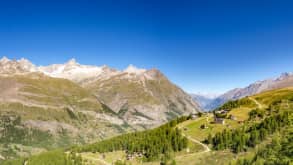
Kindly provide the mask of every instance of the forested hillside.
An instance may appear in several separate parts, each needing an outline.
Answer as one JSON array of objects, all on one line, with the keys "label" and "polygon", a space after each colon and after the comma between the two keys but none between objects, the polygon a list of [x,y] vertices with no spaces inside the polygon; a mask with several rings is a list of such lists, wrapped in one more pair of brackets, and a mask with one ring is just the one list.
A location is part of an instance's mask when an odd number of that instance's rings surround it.
[{"label": "forested hillside", "polygon": [[292,164],[293,154],[292,156],[293,150],[293,132],[292,128],[284,131],[278,136],[277,136],[273,138],[271,143],[266,145],[267,146],[263,147],[259,150],[252,156],[240,159],[235,162],[230,164],[241,165],[261,164],[272,165],[288,165]]},{"label": "forested hillside", "polygon": [[100,142],[82,147],[78,147],[73,149],[74,151],[81,152],[98,152],[102,153],[115,151],[120,150],[126,151],[129,154],[139,153],[142,154],[146,161],[157,160],[161,158],[162,156],[169,157],[170,153],[180,151],[187,147],[187,138],[183,137],[179,129],[174,127],[178,124],[188,119],[187,117],[181,117],[155,129],[146,131],[127,134],[119,136]]},{"label": "forested hillside", "polygon": [[181,117],[157,128],[150,130],[122,135],[106,140],[92,144],[79,147],[73,147],[69,149],[65,150],[61,150],[53,151],[34,156],[29,158],[25,158],[4,162],[4,165],[21,165],[25,163],[28,165],[41,165],[39,164],[48,165],[78,165],[82,164],[82,159],[79,153],[84,152],[98,152],[102,153],[115,151],[122,150],[126,152],[131,155],[139,153],[143,157],[144,161],[163,160],[167,160],[171,158],[170,156],[172,152],[180,151],[187,147],[188,140],[184,137],[182,135],[179,129],[174,127],[179,123],[180,123],[190,118],[187,117]]},{"label": "forested hillside", "polygon": [[[231,164],[244,165],[264,164],[269,165],[288,165],[293,163],[293,149],[292,145],[293,135],[292,129],[293,119],[293,95],[292,88],[285,88],[266,92],[251,97],[244,98],[240,100],[232,101],[225,104],[216,110],[226,109],[230,112],[238,108],[245,109],[245,107],[253,106],[253,102],[257,104],[257,108],[252,108],[247,112],[248,118],[241,127],[230,130],[226,129],[214,135],[215,136],[209,135],[205,141],[209,144],[216,150],[230,150],[235,153],[246,152],[265,142],[268,144],[261,145],[252,153],[236,161],[232,161]],[[227,116],[221,116],[226,118]]]},{"label": "forested hillside", "polygon": [[236,129],[230,130],[226,130],[226,129],[222,132],[217,133],[212,139],[210,135],[207,140],[206,139],[207,143],[212,144],[213,148],[216,150],[231,149],[233,152],[238,153],[244,151],[249,147],[254,147],[258,144],[260,143],[267,138],[267,136],[272,134],[284,127],[286,127],[291,126],[292,122],[291,120],[290,122],[290,116],[292,116],[292,112],[288,111],[279,114],[273,115],[264,119],[264,120],[259,123],[252,123],[251,126],[247,125],[245,125],[242,127]]}]

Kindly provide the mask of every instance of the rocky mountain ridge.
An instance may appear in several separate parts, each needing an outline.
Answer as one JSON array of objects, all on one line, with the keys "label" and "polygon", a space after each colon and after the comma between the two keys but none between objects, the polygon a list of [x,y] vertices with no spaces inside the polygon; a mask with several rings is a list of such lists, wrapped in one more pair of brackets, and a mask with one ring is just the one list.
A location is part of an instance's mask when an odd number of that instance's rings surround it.
[{"label": "rocky mountain ridge", "polygon": [[[55,64],[47,66],[37,66],[33,64],[28,60],[23,58],[19,60],[13,60],[3,57],[0,61],[0,76],[9,88],[6,93],[0,93],[0,100],[14,102],[42,107],[71,107],[66,101],[62,101],[56,104],[56,100],[49,102],[40,101],[45,97],[51,100],[56,94],[60,97],[76,97],[74,91],[65,91],[69,94],[65,96],[57,90],[63,91],[64,86],[61,84],[71,84],[72,88],[77,88],[88,96],[81,101],[86,100],[97,106],[97,109],[107,109],[111,112],[107,114],[97,114],[96,117],[104,116],[102,120],[109,119],[108,122],[118,123],[122,124],[126,123],[137,129],[147,128],[159,125],[173,118],[184,114],[197,113],[200,109],[198,105],[192,99],[192,98],[177,86],[170,82],[159,70],[155,69],[146,70],[137,68],[131,64],[124,70],[118,70],[105,66],[98,66],[82,65],[72,59],[63,64]],[[88,109],[80,107],[78,109],[84,112]],[[44,95],[43,90],[49,90]],[[39,82],[45,83],[42,85],[37,83]],[[49,84],[51,80],[54,84]],[[81,102],[80,99],[75,101]],[[31,98],[27,99],[23,96]],[[77,104],[72,102],[69,104]],[[10,83],[5,81],[15,82]],[[54,85],[54,87],[49,86]]]},{"label": "rocky mountain ridge", "polygon": [[[81,65],[73,59],[63,64],[55,64],[47,66],[37,66],[26,59],[13,60],[3,57],[0,61],[0,141],[4,143],[0,146],[0,152],[5,158],[25,153],[30,154],[35,151],[91,142],[99,140],[119,134],[124,133],[152,128],[162,124],[178,116],[197,113],[201,110],[198,105],[188,94],[168,80],[158,69],[139,69],[132,65],[123,70],[118,70],[105,66],[99,66]],[[20,148],[30,148],[26,151],[20,151],[15,149],[14,144],[22,146]],[[9,148],[9,152],[5,151]]]},{"label": "rocky mountain ridge", "polygon": [[[211,100],[209,100],[209,103],[202,107],[205,108],[203,109],[210,110],[216,108],[226,102],[230,100],[235,100],[248,96],[254,95],[265,91],[282,88],[287,87],[292,87],[293,85],[293,73],[291,72],[287,72],[283,73],[279,76],[275,78],[265,79],[267,80],[258,81],[247,86],[248,87],[240,88],[236,88],[229,91]],[[196,100],[198,101],[200,102],[201,100]],[[194,97],[195,100],[197,99]]]}]

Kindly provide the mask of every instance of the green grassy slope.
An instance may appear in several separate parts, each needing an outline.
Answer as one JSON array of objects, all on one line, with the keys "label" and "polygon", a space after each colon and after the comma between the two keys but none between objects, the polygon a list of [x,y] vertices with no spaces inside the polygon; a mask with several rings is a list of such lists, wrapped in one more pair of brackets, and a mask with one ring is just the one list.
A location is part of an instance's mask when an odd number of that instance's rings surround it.
[{"label": "green grassy slope", "polygon": [[[217,133],[221,132],[225,129],[227,130],[236,129],[244,126],[248,127],[253,124],[262,122],[266,118],[272,115],[282,113],[286,111],[293,112],[293,88],[283,88],[285,89],[280,89],[266,92],[256,95],[241,99],[237,101],[229,102],[218,109],[218,110],[225,109],[229,110],[228,114],[223,116],[225,121],[225,125],[213,123],[213,114],[208,115],[200,118],[193,121],[188,121],[181,124],[183,128],[185,128],[184,132],[189,136],[199,140],[207,139],[209,135],[213,136]],[[253,156],[260,148],[264,148],[266,144],[271,142],[271,140],[277,136],[281,137],[287,135],[283,133],[289,129],[293,126],[286,126],[281,132],[277,131],[277,133],[272,134],[254,148],[247,148],[247,152],[241,152],[236,154],[228,150],[223,150],[213,151],[200,156],[187,157],[184,159],[179,159],[177,162],[181,164],[185,164],[189,162],[195,162],[191,164],[228,164],[233,160],[240,158]],[[255,110],[264,112],[262,117],[249,118],[250,112]],[[236,119],[232,120],[228,117],[231,115],[236,116]],[[201,126],[206,124],[207,128],[203,129],[202,130]],[[256,104],[254,100],[256,100]]]},{"label": "green grassy slope", "polygon": [[76,144],[82,144],[99,140],[111,136],[129,131],[127,125],[116,125],[107,121],[96,117],[96,114],[106,114],[118,118],[115,114],[110,113],[96,98],[91,92],[68,80],[48,77],[40,74],[31,74],[33,75],[6,77],[0,77],[1,82],[0,113],[0,155],[7,159],[22,156],[26,156],[50,149]]}]

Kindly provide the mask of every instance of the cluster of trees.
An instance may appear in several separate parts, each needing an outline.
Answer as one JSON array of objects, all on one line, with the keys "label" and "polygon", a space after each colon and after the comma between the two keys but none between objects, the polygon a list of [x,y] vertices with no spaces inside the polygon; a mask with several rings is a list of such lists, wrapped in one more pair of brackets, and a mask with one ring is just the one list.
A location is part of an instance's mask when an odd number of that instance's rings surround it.
[{"label": "cluster of trees", "polygon": [[255,110],[251,110],[249,113],[249,120],[250,120],[254,119],[258,117],[259,118],[263,118],[265,114],[265,111],[260,109],[253,109]]},{"label": "cluster of trees", "polygon": [[4,162],[3,161],[3,165],[25,165],[23,164],[32,165],[82,165],[82,160],[81,156],[73,152],[69,153],[66,153],[62,150],[55,150],[57,151],[52,151],[43,153],[39,155],[33,156],[29,158],[22,158],[15,160],[11,160]]},{"label": "cluster of trees", "polygon": [[249,147],[255,147],[255,145],[259,143],[265,139],[268,135],[273,133],[283,127],[291,124],[291,122],[289,116],[293,113],[289,111],[285,111],[285,112],[278,114],[265,118],[262,122],[258,123],[254,123],[252,126],[248,127],[249,126],[244,126],[240,128],[232,130],[225,130],[216,134],[215,135],[214,137],[210,136],[205,140],[207,143],[212,144],[213,148],[216,150],[230,149],[234,152],[237,153],[243,151],[247,151],[245,150]]},{"label": "cluster of trees", "polygon": [[293,164],[293,134],[292,129],[287,135],[286,137],[285,135],[280,139],[278,138],[274,138],[271,143],[262,148],[254,154],[254,156],[241,159],[237,160],[234,164],[241,165],[255,165],[259,164],[272,165],[288,165]]},{"label": "cluster of trees", "polygon": [[216,113],[214,110],[214,116],[216,116],[218,118],[226,118],[227,117],[227,113]]},{"label": "cluster of trees", "polygon": [[216,110],[224,109],[229,110],[240,107],[242,105],[254,105],[255,103],[253,101],[246,97],[247,98],[238,99],[240,100],[229,101],[221,106],[222,107],[217,108]]},{"label": "cluster of trees", "polygon": [[0,128],[2,128],[0,131],[0,143],[3,144],[15,143],[33,146],[47,146],[52,138],[50,134],[48,132],[44,132],[37,129],[30,129],[23,126],[21,120],[22,120],[20,116],[6,115],[1,115],[0,118]]},{"label": "cluster of trees", "polygon": [[173,152],[180,151],[187,147],[188,140],[183,136],[178,128],[174,128],[177,124],[182,122],[188,119],[188,117],[181,117],[168,123],[160,127],[150,130],[122,135],[106,140],[93,144],[82,147],[73,148],[72,150],[79,152],[101,152],[99,153],[110,152],[120,150],[125,150],[128,154],[139,153],[143,154],[145,160],[147,161],[156,160]]}]

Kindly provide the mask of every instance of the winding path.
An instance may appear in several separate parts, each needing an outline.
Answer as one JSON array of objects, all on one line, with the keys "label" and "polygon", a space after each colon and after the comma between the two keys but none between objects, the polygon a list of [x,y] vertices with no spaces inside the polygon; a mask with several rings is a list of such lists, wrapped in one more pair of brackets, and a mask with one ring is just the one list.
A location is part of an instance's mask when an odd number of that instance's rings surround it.
[{"label": "winding path", "polygon": [[263,105],[261,104],[255,99],[251,97],[247,97],[257,105],[259,109],[262,109],[263,107]]},{"label": "winding path", "polygon": [[187,136],[183,133],[181,134],[189,140],[195,143],[197,143],[201,145],[205,148],[205,150],[201,152],[197,152],[199,153],[197,154],[202,153],[210,152],[211,151],[209,147],[205,144],[189,136]]},{"label": "winding path", "polygon": [[[204,151],[194,153],[190,154],[187,155],[191,155],[196,155],[206,153],[211,151],[212,150],[208,147],[209,146],[203,143],[198,140],[195,139],[190,136],[186,135],[187,134],[182,133],[182,136],[186,137],[186,138],[194,143],[200,144],[200,145],[204,147]],[[182,126],[177,126],[177,129],[178,127],[181,131]],[[186,155],[182,155],[182,156],[186,156]]]}]

